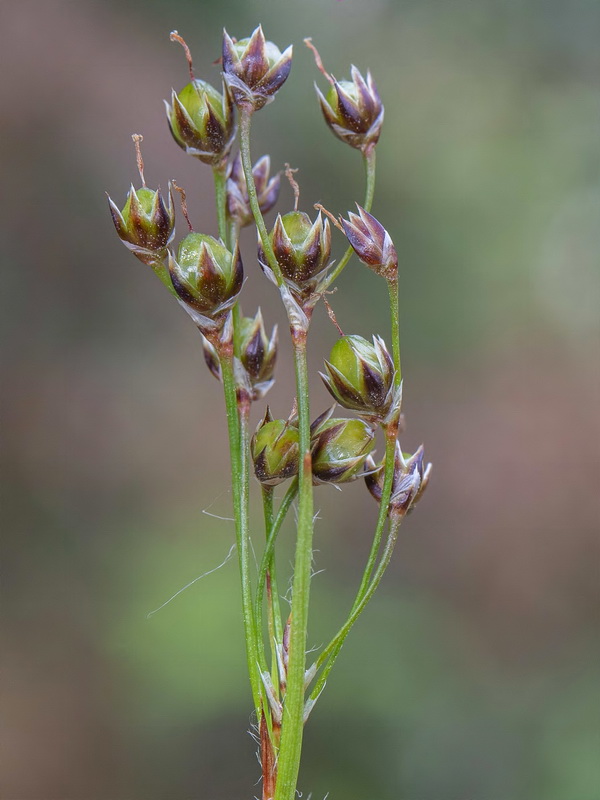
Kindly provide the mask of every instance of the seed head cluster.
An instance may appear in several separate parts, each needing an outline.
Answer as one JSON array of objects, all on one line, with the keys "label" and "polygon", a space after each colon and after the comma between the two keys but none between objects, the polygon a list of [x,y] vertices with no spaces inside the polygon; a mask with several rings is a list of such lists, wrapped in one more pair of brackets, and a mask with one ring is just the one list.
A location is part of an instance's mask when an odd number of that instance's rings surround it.
[{"label": "seed head cluster", "polygon": [[[239,230],[255,222],[243,161],[235,146],[238,129],[235,109],[251,115],[272,101],[291,73],[292,46],[283,50],[265,38],[261,25],[247,38],[237,39],[223,32],[220,90],[194,75],[189,48],[176,32],[171,35],[186,51],[191,80],[165,102],[169,130],[176,143],[189,155],[212,168],[223,179],[223,201],[227,227],[217,236],[190,230],[174,251],[175,217],[172,182],[165,193],[146,187],[137,136],[136,142],[142,187],[130,188],[122,211],[109,197],[110,212],[119,237],[140,261],[153,267],[201,331],[205,360],[212,374],[222,380],[221,360],[223,347],[234,348],[239,373],[243,373],[253,401],[261,400],[274,383],[278,344],[276,328],[268,338],[260,310],[252,317],[243,317],[237,310],[245,276],[238,241]],[[318,417],[310,430],[314,482],[347,482],[365,473],[369,490],[376,500],[384,471],[372,458],[376,427],[399,417],[401,394],[395,384],[393,359],[380,336],[373,336],[372,343],[358,335],[346,335],[334,344],[321,377],[336,403],[359,416],[353,420],[333,418],[333,408]],[[332,227],[320,211],[314,216],[296,209],[278,212],[267,239],[285,287],[302,313],[310,314],[325,290],[332,265]],[[341,141],[366,154],[374,148],[381,134],[384,110],[374,79],[352,65],[350,80],[337,80],[326,72],[313,45],[307,41],[331,87],[325,94],[316,86],[319,105],[328,126]],[[252,448],[256,477],[268,486],[298,474],[299,450],[293,445],[297,431],[294,419],[274,420],[268,412],[259,425]],[[358,258],[374,272],[392,281],[397,277],[398,259],[390,234],[369,211],[357,204],[358,213],[349,212],[338,224]],[[421,450],[406,461],[398,444],[391,508],[405,506],[401,488],[409,479],[420,482],[407,507],[418,500],[429,478],[429,467],[423,468]],[[267,214],[278,203],[282,173],[272,174],[270,156],[264,155],[251,166],[251,179],[260,214]],[[257,262],[273,283],[278,283],[278,275],[259,237]]]}]

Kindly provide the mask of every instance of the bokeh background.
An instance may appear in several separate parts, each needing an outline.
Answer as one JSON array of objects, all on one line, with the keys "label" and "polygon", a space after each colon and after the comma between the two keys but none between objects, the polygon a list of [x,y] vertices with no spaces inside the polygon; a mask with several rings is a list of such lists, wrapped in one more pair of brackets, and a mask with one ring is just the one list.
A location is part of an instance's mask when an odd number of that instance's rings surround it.
[{"label": "bokeh background", "polygon": [[[250,722],[235,560],[196,584],[153,617],[146,615],[189,581],[222,562],[233,541],[232,523],[202,513],[230,516],[227,449],[220,390],[205,368],[195,328],[160,285],[119,243],[107,213],[105,189],[120,203],[136,173],[130,134],[141,131],[149,185],[175,178],[186,187],[195,227],[215,231],[210,171],[187,157],[170,141],[161,100],[188,81],[183,53],[167,36],[176,27],[193,49],[197,74],[217,82],[221,27],[242,38],[262,21],[269,39],[296,46],[293,73],[279,97],[256,117],[253,152],[298,167],[305,211],[318,200],[337,213],[364,193],[360,157],[333,137],[321,119],[311,84],[320,77],[301,39],[312,35],[332,73],[345,77],[351,62],[373,71],[386,104],[375,211],[392,233],[400,254],[407,450],[424,441],[435,472],[428,495],[406,525],[383,587],[348,641],[307,729],[300,789],[318,800],[455,800],[593,800],[600,797],[598,597],[600,160],[598,146],[599,4],[593,0],[327,0],[208,2],[197,0],[12,0],[0,5],[2,134],[3,438],[3,738],[0,795],[7,800],[230,800],[260,794],[255,748],[246,731]],[[369,544],[376,507],[360,483],[343,490],[317,489],[316,568],[310,643],[318,647],[336,629],[351,602]],[[355,262],[346,271],[331,301],[344,331],[388,336],[383,286]],[[276,294],[255,267],[253,235],[245,237],[247,314],[260,304],[269,323],[282,319]],[[337,334],[321,312],[312,332],[315,413],[328,402],[315,372]],[[269,399],[277,415],[287,414],[293,389],[289,347],[283,341],[278,384]],[[288,566],[293,534],[289,525],[283,537],[282,571]],[[279,208],[289,209],[292,194],[285,188]]]}]

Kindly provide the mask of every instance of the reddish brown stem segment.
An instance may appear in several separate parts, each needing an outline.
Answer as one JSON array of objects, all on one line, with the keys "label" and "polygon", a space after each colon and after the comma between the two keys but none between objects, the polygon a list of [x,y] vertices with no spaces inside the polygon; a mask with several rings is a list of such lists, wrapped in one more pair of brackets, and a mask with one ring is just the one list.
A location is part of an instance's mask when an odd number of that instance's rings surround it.
[{"label": "reddish brown stem segment", "polygon": [[263,711],[260,724],[260,747],[262,771],[262,779],[263,785],[262,800],[272,800],[275,793],[277,772],[275,755],[272,742],[271,742],[264,712]]}]

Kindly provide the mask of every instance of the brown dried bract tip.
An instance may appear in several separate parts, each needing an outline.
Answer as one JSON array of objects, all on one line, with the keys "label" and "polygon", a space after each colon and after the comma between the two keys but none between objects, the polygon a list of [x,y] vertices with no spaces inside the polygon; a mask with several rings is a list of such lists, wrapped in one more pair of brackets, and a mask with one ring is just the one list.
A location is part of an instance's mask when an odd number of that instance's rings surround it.
[{"label": "brown dried bract tip", "polygon": [[131,138],[133,140],[136,153],[136,159],[138,171],[142,182],[142,186],[146,189],[146,184],[144,174],[144,164],[141,152],[141,143],[143,140],[143,136],[140,134],[132,134]]},{"label": "brown dried bract tip", "polygon": [[180,36],[176,30],[171,32],[169,37],[172,42],[177,42],[183,47],[188,65],[189,72],[191,80],[194,81],[195,77],[193,69],[193,65],[191,53],[189,48],[183,37]]},{"label": "brown dried bract tip", "polygon": [[298,183],[294,178],[294,174],[298,172],[298,168],[292,168],[289,163],[285,163],[285,174],[290,184],[294,194],[294,211],[298,211],[298,206],[300,193],[300,189]]},{"label": "brown dried bract tip", "polygon": [[323,65],[322,60],[318,51],[316,47],[314,46],[310,37],[306,37],[303,41],[306,46],[310,49],[313,54],[317,68],[332,85],[335,85],[335,80],[325,69]]},{"label": "brown dried bract tip", "polygon": [[325,305],[327,312],[330,319],[342,337],[345,336],[343,332],[337,321],[335,314],[330,304],[324,296],[323,301]]},{"label": "brown dried bract tip", "polygon": [[174,179],[171,182],[172,187],[177,191],[180,196],[180,200],[183,214],[188,226],[191,233],[194,230],[189,217],[187,205],[186,194],[185,190],[182,187],[178,186]]},{"label": "brown dried bract tip", "polygon": [[321,211],[332,223],[336,227],[345,235],[345,232],[343,227],[337,218],[320,203],[315,203],[313,206],[316,210]]}]

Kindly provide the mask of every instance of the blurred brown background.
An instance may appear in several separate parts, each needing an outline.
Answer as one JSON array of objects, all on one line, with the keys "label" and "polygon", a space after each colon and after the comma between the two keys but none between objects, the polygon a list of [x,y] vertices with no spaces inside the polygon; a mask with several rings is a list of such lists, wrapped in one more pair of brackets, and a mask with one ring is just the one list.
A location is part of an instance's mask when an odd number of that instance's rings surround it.
[{"label": "blurred brown background", "polygon": [[[120,205],[136,172],[129,134],[143,132],[147,182],[164,186],[172,176],[185,186],[198,230],[215,232],[210,171],[185,156],[169,138],[161,100],[188,81],[182,50],[167,39],[176,27],[194,52],[197,74],[217,83],[221,27],[242,38],[262,21],[269,39],[296,47],[292,75],[276,101],[257,116],[253,150],[298,167],[305,211],[317,201],[342,212],[364,193],[360,157],[329,134],[320,116],[312,84],[319,76],[301,39],[312,35],[330,71],[343,78],[352,64],[372,70],[387,105],[374,210],[395,237],[402,269],[402,342],[405,371],[406,450],[424,441],[435,475],[424,502],[406,524],[390,573],[347,644],[307,730],[301,789],[320,800],[452,800],[593,800],[600,797],[599,739],[598,582],[600,168],[598,145],[599,5],[593,0],[433,0],[249,1],[4,0],[0,8],[2,67],[3,437],[3,762],[0,796],[9,800],[232,800],[260,793],[253,743],[246,733],[250,695],[245,674],[236,561],[192,587],[149,620],[145,616],[191,579],[222,562],[233,540],[232,524],[200,513],[230,516],[227,451],[220,388],[204,368],[197,332],[161,286],[118,242],[106,209],[105,189]],[[369,544],[376,507],[359,482],[338,491],[317,489],[316,567],[311,642],[319,646],[336,629],[351,601]],[[344,331],[388,336],[383,288],[367,270],[352,262],[331,299]],[[245,238],[246,313],[260,304],[269,323],[282,319],[275,292],[257,271],[252,235]],[[336,333],[322,312],[312,331],[315,414],[328,402],[315,374]],[[281,416],[288,411],[293,380],[286,343],[270,403]],[[284,188],[279,208],[288,210],[292,194]]]}]

